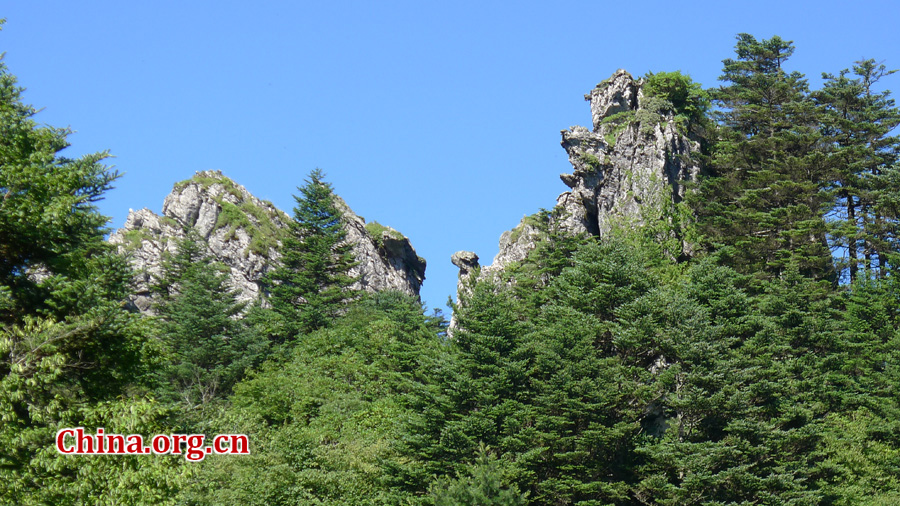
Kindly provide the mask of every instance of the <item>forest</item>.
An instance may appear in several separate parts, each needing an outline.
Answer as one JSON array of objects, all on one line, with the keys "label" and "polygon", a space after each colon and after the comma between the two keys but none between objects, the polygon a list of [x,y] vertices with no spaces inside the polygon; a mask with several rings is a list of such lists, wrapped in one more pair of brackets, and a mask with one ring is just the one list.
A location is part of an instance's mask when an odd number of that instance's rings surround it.
[{"label": "forest", "polygon": [[[900,505],[900,242],[900,112],[886,87],[894,71],[874,60],[839,63],[816,90],[788,65],[795,46],[788,40],[740,35],[715,87],[705,88],[680,72],[657,72],[643,77],[656,114],[669,117],[700,147],[692,161],[702,169],[668,219],[637,226],[625,222],[601,236],[563,231],[559,211],[542,210],[528,218],[540,237],[526,257],[493,276],[471,276],[453,309],[454,326],[410,295],[389,291],[370,293],[351,289],[354,262],[332,187],[317,169],[300,182],[291,223],[279,238],[282,264],[266,273],[264,296],[253,303],[240,302],[221,265],[208,256],[195,232],[188,230],[153,282],[154,314],[142,314],[127,304],[134,276],[127,257],[107,241],[107,219],[95,207],[119,177],[103,152],[72,159],[64,156],[69,130],[39,124],[10,69],[0,70],[0,505],[146,504],[163,505],[880,505]],[[250,455],[210,455],[196,463],[181,455],[63,455],[53,444],[58,431],[69,426],[121,434],[246,434]],[[637,116],[616,118],[624,126],[653,120]]]}]

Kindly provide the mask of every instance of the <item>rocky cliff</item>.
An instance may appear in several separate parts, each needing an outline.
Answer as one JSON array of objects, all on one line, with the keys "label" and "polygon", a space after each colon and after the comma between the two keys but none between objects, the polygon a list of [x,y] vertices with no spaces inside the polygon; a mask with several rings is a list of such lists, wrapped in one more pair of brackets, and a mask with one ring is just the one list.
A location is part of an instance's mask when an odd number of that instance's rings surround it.
[{"label": "rocky cliff", "polygon": [[[161,216],[147,209],[130,211],[124,227],[111,234],[110,240],[129,256],[136,271],[135,292],[131,302],[142,311],[150,311],[152,302],[149,288],[154,276],[160,275],[160,264],[164,252],[174,252],[179,238],[185,237],[185,227],[193,227],[205,241],[211,255],[230,269],[231,284],[240,291],[240,299],[249,301],[259,297],[260,290],[259,281],[270,268],[278,263],[280,238],[291,218],[268,202],[257,199],[245,189],[217,171],[199,172],[191,179],[176,184],[164,201]],[[373,222],[368,224],[351,210],[343,200],[338,199],[348,240],[359,263],[350,274],[359,278],[355,288],[371,291],[393,289],[417,296],[424,278],[425,261],[416,254],[408,239],[394,229]]]},{"label": "rocky cliff", "polygon": [[[674,111],[666,107],[658,98],[644,95],[644,79],[634,79],[626,70],[619,70],[584,96],[590,104],[593,125],[591,130],[578,125],[562,132],[562,146],[566,152],[573,169],[571,173],[562,173],[559,178],[569,189],[558,196],[556,206],[551,214],[559,229],[575,234],[586,233],[603,237],[614,226],[636,227],[654,220],[666,220],[666,210],[684,198],[685,182],[696,179],[700,168],[691,159],[691,155],[699,150],[699,145],[680,129]],[[460,286],[474,272],[487,277],[512,262],[523,260],[541,238],[538,230],[526,216],[517,227],[501,235],[498,253],[490,265],[478,269],[477,255],[471,252],[457,252],[451,261],[460,268]]]}]

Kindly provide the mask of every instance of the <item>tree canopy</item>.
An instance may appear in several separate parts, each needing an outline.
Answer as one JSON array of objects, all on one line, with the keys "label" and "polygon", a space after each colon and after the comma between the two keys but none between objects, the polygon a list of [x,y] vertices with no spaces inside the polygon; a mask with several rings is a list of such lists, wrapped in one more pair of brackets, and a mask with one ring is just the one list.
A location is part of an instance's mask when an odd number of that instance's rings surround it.
[{"label": "tree canopy", "polygon": [[[267,238],[281,262],[262,279],[264,298],[243,303],[197,232],[190,229],[165,257],[154,283],[154,314],[139,314],[127,305],[132,275],[127,258],[104,241],[107,220],[94,206],[118,177],[99,153],[70,160],[63,155],[68,130],[37,125],[12,74],[0,66],[0,504],[481,505],[883,505],[900,503],[900,292],[898,284],[900,196],[900,112],[884,86],[894,72],[867,58],[838,73],[825,73],[822,89],[811,90],[805,77],[788,67],[795,48],[789,40],[740,34],[716,88],[705,90],[681,72],[650,73],[642,86],[660,116],[677,123],[679,134],[701,142],[702,173],[684,202],[684,215],[635,227],[621,225],[602,237],[566,232],[560,208],[527,217],[535,247],[501,270],[469,277],[454,308],[456,325],[448,334],[443,318],[427,315],[419,298],[391,291],[363,293],[353,289],[356,263],[342,218],[343,204],[317,168],[299,189],[287,235]],[[104,428],[111,433],[248,434],[252,453],[191,463],[178,456],[66,456],[52,448],[55,431],[64,427]]]},{"label": "tree canopy", "polygon": [[355,293],[348,288],[355,281],[350,274],[350,269],[356,265],[352,250],[352,245],[346,242],[346,232],[341,220],[342,215],[330,184],[324,181],[324,173],[316,168],[309,175],[304,186],[298,187],[299,195],[294,196],[296,203],[288,234],[283,241],[281,265],[269,273],[266,279],[270,295],[269,300],[277,312],[290,321],[298,323],[301,330],[312,330],[325,326],[340,313],[340,302],[354,298]]}]

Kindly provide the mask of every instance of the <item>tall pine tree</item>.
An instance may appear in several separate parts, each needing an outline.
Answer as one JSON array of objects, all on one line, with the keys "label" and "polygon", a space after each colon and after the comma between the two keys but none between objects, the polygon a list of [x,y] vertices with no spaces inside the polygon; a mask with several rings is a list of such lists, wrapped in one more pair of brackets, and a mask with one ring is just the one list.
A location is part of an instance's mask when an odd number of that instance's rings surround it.
[{"label": "tall pine tree", "polygon": [[892,200],[898,186],[890,171],[900,152],[900,137],[890,134],[900,122],[900,113],[888,91],[876,92],[874,88],[882,78],[894,72],[870,59],[856,62],[851,72],[845,69],[837,75],[824,74],[824,88],[813,94],[816,102],[824,111],[822,122],[823,133],[833,146],[833,152],[829,158],[831,171],[832,187],[836,193],[836,201],[829,220],[831,227],[829,232],[831,246],[837,255],[846,259],[840,264],[849,280],[855,279],[861,265],[870,276],[885,274],[889,252],[897,249],[898,230],[896,210]]},{"label": "tall pine tree", "polygon": [[356,294],[350,287],[355,280],[350,274],[350,269],[356,265],[351,244],[347,243],[340,210],[331,185],[323,180],[325,174],[319,169],[315,169],[309,175],[305,185],[298,188],[300,195],[295,195],[296,206],[288,234],[283,241],[281,265],[266,276],[270,301],[274,309],[286,319],[289,333],[314,330],[325,326],[343,311],[343,302],[354,298]]},{"label": "tall pine tree", "polygon": [[179,243],[175,254],[163,261],[163,274],[153,289],[161,296],[156,307],[161,325],[161,337],[168,360],[156,371],[160,382],[158,390],[164,398],[180,403],[189,410],[201,408],[213,400],[228,394],[247,368],[260,363],[269,342],[254,332],[239,318],[246,304],[237,300],[238,292],[230,286],[225,268],[211,258],[195,232],[191,230]]},{"label": "tall pine tree", "polygon": [[710,160],[710,175],[693,198],[700,228],[709,249],[719,249],[740,271],[764,278],[782,276],[789,265],[796,265],[802,274],[816,278],[829,278],[832,274],[823,209],[829,198],[823,190],[827,183],[822,154],[823,143],[817,127],[817,110],[809,96],[807,82],[800,73],[784,71],[783,64],[794,52],[793,44],[778,37],[760,41],[747,34],[739,34],[736,49],[737,59],[725,59],[722,80],[727,84],[713,91],[720,127]]}]

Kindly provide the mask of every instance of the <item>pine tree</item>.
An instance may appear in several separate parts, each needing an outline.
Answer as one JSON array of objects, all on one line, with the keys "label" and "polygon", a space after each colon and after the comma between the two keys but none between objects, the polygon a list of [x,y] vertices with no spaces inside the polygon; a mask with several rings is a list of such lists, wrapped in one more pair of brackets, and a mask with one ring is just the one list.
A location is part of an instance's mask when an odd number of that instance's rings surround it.
[{"label": "pine tree", "polygon": [[156,307],[161,323],[161,336],[168,358],[157,373],[160,383],[159,388],[164,398],[179,402],[188,409],[203,407],[213,400],[226,396],[248,367],[258,364],[264,356],[268,343],[266,339],[256,334],[239,319],[247,303],[237,301],[238,291],[230,287],[225,267],[213,261],[195,232],[191,230],[179,243],[175,254],[163,262],[163,273],[153,288],[161,297]]},{"label": "pine tree", "polygon": [[309,175],[305,185],[298,188],[300,195],[295,195],[296,206],[288,234],[283,241],[281,265],[268,274],[265,281],[270,295],[269,299],[274,309],[287,319],[290,332],[313,330],[325,326],[343,311],[344,302],[356,297],[356,292],[349,288],[356,280],[350,276],[350,271],[356,264],[352,251],[352,245],[346,242],[346,233],[341,220],[341,213],[331,185],[323,180],[325,174],[319,169],[315,169]]},{"label": "pine tree", "polygon": [[481,446],[479,452],[478,457],[472,465],[468,466],[465,473],[461,473],[456,479],[446,479],[438,481],[431,489],[430,496],[426,501],[433,501],[434,506],[523,506],[527,504],[527,494],[520,493],[515,486],[509,487],[504,484],[502,469],[496,457],[491,455],[486,447]]},{"label": "pine tree", "polygon": [[[0,62],[0,323],[19,323],[26,315],[47,314],[62,317],[95,304],[105,298],[121,296],[127,288],[129,276],[125,265],[109,256],[114,249],[103,240],[107,218],[99,213],[95,205],[118,177],[118,173],[101,163],[109,154],[100,152],[70,160],[59,153],[68,146],[67,137],[71,130],[39,125],[31,118],[37,113],[36,109],[21,102],[22,89],[16,85],[16,79]],[[93,281],[88,273],[93,269],[103,273]]]},{"label": "pine tree", "polygon": [[720,250],[741,272],[752,273],[763,278],[782,275],[790,264],[796,265],[802,274],[821,279],[832,276],[830,255],[826,242],[823,208],[828,203],[828,194],[822,191],[827,184],[822,152],[823,144],[817,128],[817,110],[809,97],[807,82],[800,73],[784,71],[783,64],[795,51],[791,43],[778,37],[760,41],[747,34],[739,34],[736,47],[737,59],[726,59],[721,80],[729,83],[712,92],[719,109],[719,130],[710,161],[710,176],[692,198],[706,247]]},{"label": "pine tree", "polygon": [[706,261],[693,266],[684,282],[662,288],[676,297],[670,300],[631,305],[623,320],[623,328],[637,336],[657,334],[659,341],[667,345],[662,351],[667,360],[657,383],[660,410],[667,418],[667,431],[658,438],[649,438],[637,451],[645,460],[637,475],[642,481],[635,489],[645,504],[825,504],[814,481],[823,474],[821,447],[825,407],[822,400],[834,393],[834,380],[826,375],[826,364],[834,363],[835,332],[830,318],[833,301],[820,294],[821,284],[798,274],[795,268],[764,285],[764,293],[752,297],[741,287],[748,276],[739,276],[732,270]]},{"label": "pine tree", "polygon": [[852,71],[845,69],[837,75],[823,74],[825,81],[823,89],[813,93],[817,103],[824,111],[822,130],[834,148],[829,159],[833,189],[836,193],[836,201],[830,217],[830,232],[831,246],[835,253],[846,258],[842,263],[849,281],[856,278],[861,265],[870,276],[874,274],[884,275],[888,266],[887,255],[898,246],[898,215],[892,202],[898,188],[890,173],[900,151],[900,137],[890,134],[900,122],[900,110],[895,105],[889,91],[877,92],[873,89],[881,79],[893,73],[871,59],[857,62]]},{"label": "pine tree", "polygon": [[[445,357],[428,370],[437,388],[417,390],[414,409],[422,414],[410,429],[409,450],[416,457],[403,480],[421,487],[433,475],[468,474],[480,444],[489,445],[502,461],[511,463],[507,474],[518,489],[529,493],[529,504],[616,504],[626,501],[633,440],[641,429],[640,420],[653,392],[646,386],[653,357],[631,343],[615,339],[615,320],[620,308],[649,290],[653,283],[644,256],[622,243],[600,245],[590,240],[574,250],[570,264],[548,280],[542,296],[516,298],[517,291],[483,281],[476,284],[459,309],[458,323]],[[537,268],[560,266],[559,259],[549,258]]]},{"label": "pine tree", "polygon": [[104,427],[110,432],[163,431],[161,406],[140,394],[140,385],[135,385],[149,331],[143,321],[124,307],[133,275],[127,263],[104,238],[108,218],[100,214],[95,206],[119,175],[101,162],[108,156],[101,152],[74,159],[62,156],[70,130],[38,125],[34,118],[36,109],[21,102],[22,89],[0,61],[0,449],[0,503],[9,504],[137,503],[148,499],[162,505],[176,482],[171,463],[126,456],[116,462],[57,454],[51,445],[57,430],[64,427]]}]

